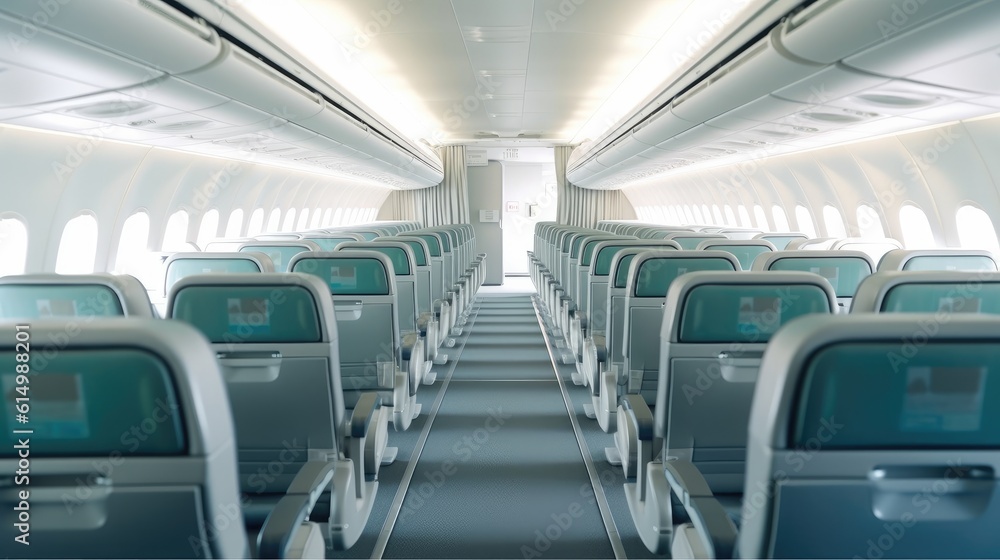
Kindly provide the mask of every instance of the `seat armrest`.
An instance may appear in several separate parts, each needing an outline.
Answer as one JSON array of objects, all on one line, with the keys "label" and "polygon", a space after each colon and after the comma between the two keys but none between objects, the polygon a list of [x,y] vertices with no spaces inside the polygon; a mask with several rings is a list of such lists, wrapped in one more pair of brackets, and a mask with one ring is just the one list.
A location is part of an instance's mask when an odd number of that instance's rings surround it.
[{"label": "seat armrest", "polygon": [[639,441],[652,441],[654,430],[654,419],[652,413],[642,396],[637,394],[626,394],[621,399],[619,404],[627,415],[635,427]]},{"label": "seat armrest", "polygon": [[285,496],[281,498],[266,520],[258,536],[258,557],[263,558],[285,558],[292,543],[294,534],[308,518],[320,496],[326,491],[333,479],[335,463],[323,461],[310,461],[302,467],[290,486]]},{"label": "seat armrest", "polygon": [[401,341],[402,360],[409,362],[414,348],[420,339],[418,332],[411,332],[402,334]]},{"label": "seat armrest", "polygon": [[359,438],[365,436],[374,417],[375,413],[382,405],[382,399],[377,393],[369,392],[361,395],[353,411],[351,421],[351,437]]},{"label": "seat armrest", "polygon": [[700,538],[709,558],[733,558],[737,537],[737,529],[722,505],[714,496],[707,482],[694,464],[686,460],[672,459],[664,462],[665,475],[673,493],[678,496]]}]

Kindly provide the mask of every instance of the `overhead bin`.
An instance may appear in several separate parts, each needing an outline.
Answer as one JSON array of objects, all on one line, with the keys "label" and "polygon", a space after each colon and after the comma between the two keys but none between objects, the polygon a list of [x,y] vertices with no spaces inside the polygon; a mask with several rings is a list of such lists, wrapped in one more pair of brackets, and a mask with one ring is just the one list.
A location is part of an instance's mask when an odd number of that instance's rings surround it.
[{"label": "overhead bin", "polygon": [[[164,4],[138,0],[35,1],[25,0],[6,0],[0,4],[0,11],[22,18],[17,29],[11,33],[4,32],[6,47],[18,49],[22,56],[33,60],[30,50],[35,48],[36,33],[45,40],[55,35],[54,30],[66,40],[75,40],[90,46],[85,50],[93,52],[97,46],[104,54],[135,62],[161,73],[173,74],[192,70],[209,64],[220,54],[221,42],[214,30],[202,22],[196,21]],[[74,53],[62,50],[59,55],[72,57]]]},{"label": "overhead bin", "polygon": [[22,106],[75,97],[91,93],[128,87],[158,77],[161,73],[114,54],[106,52],[75,39],[62,36],[45,29],[0,13],[0,36],[5,37],[0,43],[0,76],[0,107]]},{"label": "overhead bin", "polygon": [[297,122],[317,114],[324,109],[324,102],[318,94],[307,90],[257,59],[232,46],[228,41],[223,41],[223,57],[210,67],[181,74],[182,79],[280,118]]},{"label": "overhead bin", "polygon": [[[845,59],[845,65],[876,74],[895,77],[906,77],[922,82],[986,93],[1000,93],[1000,82],[997,78],[1000,65],[1000,3],[991,1],[976,3],[938,18],[917,29],[907,26],[884,42]],[[948,42],[950,48],[941,48],[940,41]]]},{"label": "overhead bin", "polygon": [[896,33],[914,28],[925,22],[933,20],[964,5],[971,4],[972,0],[942,0],[905,2],[900,0],[839,0],[819,2],[790,18],[782,33],[781,43],[788,52],[799,58],[818,63],[830,64],[841,60],[861,50],[883,42]]},{"label": "overhead bin", "polygon": [[[995,94],[1000,92],[1000,37],[995,31],[1000,25],[1000,1],[908,2],[894,0],[822,0],[776,26],[768,35],[633,129],[622,133],[624,139],[595,152],[592,146],[573,151],[568,177],[578,186],[606,189],[609,184],[622,185],[623,178],[645,176],[651,171],[673,169],[695,161],[742,154],[773,155],[993,113],[1000,107]],[[653,147],[634,155],[627,149],[632,139]],[[611,166],[586,174],[579,171],[594,161]]]},{"label": "overhead bin", "polygon": [[674,115],[691,122],[702,123],[735,108],[751,102],[774,91],[776,85],[791,84],[821,70],[822,65],[790,57],[779,45],[781,27],[777,27],[763,40],[746,51],[700,85],[698,89],[687,93],[675,100],[671,110]]}]

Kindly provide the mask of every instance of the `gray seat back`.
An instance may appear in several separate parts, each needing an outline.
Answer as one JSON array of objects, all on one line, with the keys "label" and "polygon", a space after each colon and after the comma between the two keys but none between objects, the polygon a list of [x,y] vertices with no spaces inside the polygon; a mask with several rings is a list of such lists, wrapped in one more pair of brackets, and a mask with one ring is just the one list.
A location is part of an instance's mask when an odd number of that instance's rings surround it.
[{"label": "gray seat back", "polygon": [[315,275],[325,282],[333,300],[339,341],[340,370],[345,392],[345,400],[348,407],[353,407],[363,392],[379,391],[386,403],[392,404],[392,393],[383,391],[392,386],[391,379],[380,379],[388,369],[402,365],[400,332],[396,309],[396,285],[389,256],[376,251],[351,250],[334,252],[302,253],[294,257],[290,265],[292,271]]},{"label": "gray seat back", "polygon": [[380,238],[366,243],[345,243],[338,246],[337,251],[363,250],[376,251],[385,254],[390,259],[397,290],[397,308],[400,330],[405,333],[416,332],[418,319],[415,257],[411,247],[406,243],[399,241],[391,241]]},{"label": "gray seat back", "polygon": [[276,272],[287,272],[287,267],[288,263],[293,256],[304,251],[318,251],[322,250],[319,244],[309,240],[284,241],[276,240],[273,241],[261,240],[243,243],[238,250],[240,252],[251,252],[264,253],[270,258]]},{"label": "gray seat back", "polygon": [[344,232],[338,233],[307,233],[302,235],[302,240],[314,243],[319,247],[319,251],[334,251],[340,243],[355,241],[364,241],[364,237],[359,234],[355,234]]},{"label": "gray seat back", "polygon": [[214,273],[239,274],[248,273],[266,273],[275,271],[273,264],[266,254],[255,252],[179,252],[168,257],[164,264],[164,294],[169,293],[173,285],[180,279],[190,275]]},{"label": "gray seat back", "polygon": [[742,270],[750,270],[754,261],[759,255],[775,251],[775,246],[768,241],[764,240],[718,240],[713,239],[700,242],[696,248],[698,250],[716,250],[725,251],[730,253],[737,257]]},{"label": "gray seat back", "polygon": [[805,240],[809,238],[805,233],[791,232],[789,233],[761,233],[753,237],[753,239],[759,239],[769,241],[775,246],[775,251],[782,251],[787,249],[787,245],[792,241],[796,239],[800,239]]},{"label": "gray seat back", "polygon": [[896,249],[887,252],[878,263],[878,271],[953,271],[983,272],[999,270],[993,253],[986,250],[960,249],[913,250]]},{"label": "gray seat back", "polygon": [[[25,331],[8,322],[0,325],[0,360],[15,365],[20,343],[30,343],[30,381],[19,379],[12,365],[0,374],[0,386],[10,407],[0,420],[7,442],[0,449],[0,467],[8,478],[3,492],[7,523],[16,523],[17,509],[23,499],[28,547],[12,541],[3,546],[7,553],[22,558],[200,557],[245,558],[249,553],[238,486],[233,424],[225,386],[209,345],[191,326],[143,317],[93,322],[82,329],[73,320],[39,319]],[[13,405],[21,386],[27,386],[30,397],[30,424],[16,424]],[[15,524],[4,528],[7,540],[23,533]],[[30,467],[19,466],[21,452],[29,453]],[[21,467],[29,471],[19,483],[15,474]],[[20,489],[31,493],[26,500],[14,493]],[[22,435],[14,431],[29,428],[33,433]]]},{"label": "gray seat back", "polygon": [[910,271],[885,271],[872,274],[861,283],[851,309],[853,313],[901,312],[938,314],[939,321],[949,320],[952,313],[979,313],[1000,314],[1000,272]]},{"label": "gray seat back", "polygon": [[907,341],[915,341],[922,324],[934,324],[934,314],[883,314],[802,318],[778,332],[764,356],[751,410],[747,456],[746,494],[738,548],[740,557],[761,558],[827,557],[834,558],[994,558],[997,554],[997,528],[1000,524],[1000,408],[992,404],[1000,401],[1000,352],[1000,318],[966,314],[941,324],[915,353],[903,353]]},{"label": "gray seat back", "polygon": [[720,234],[704,233],[686,231],[684,232],[673,232],[666,234],[664,238],[673,240],[679,244],[683,250],[696,250],[698,245],[704,241],[716,239],[721,240],[729,240],[726,236]]},{"label": "gray seat back", "polygon": [[741,493],[743,489],[746,429],[762,354],[774,333],[795,317],[815,313],[832,314],[836,307],[835,294],[827,281],[815,274],[800,272],[749,272],[738,274],[701,272],[683,275],[672,284],[666,298],[659,341],[662,356],[656,393],[654,434],[663,438],[664,454],[693,462],[703,474],[713,492],[719,494]]},{"label": "gray seat back", "polygon": [[838,312],[846,314],[852,307],[852,300],[862,281],[875,270],[874,260],[867,254],[860,251],[836,250],[789,250],[762,254],[753,262],[752,271],[795,271],[810,272],[825,277],[833,287],[838,299]]},{"label": "gray seat back", "polygon": [[[195,275],[180,280],[172,289],[168,302],[168,317],[190,324],[201,332],[212,344],[225,379],[236,427],[240,461],[241,486],[244,492],[257,494],[284,492],[301,465],[310,459],[310,453],[333,453],[346,435],[342,430],[346,415],[344,393],[340,378],[337,328],[333,318],[333,306],[324,282],[308,274],[268,273],[256,275]],[[279,472],[267,472],[271,463],[283,465]]]},{"label": "gray seat back", "polygon": [[384,239],[387,241],[399,241],[408,244],[414,253],[416,293],[416,301],[418,314],[429,313],[433,311],[432,266],[430,251],[428,244],[424,239],[412,236],[395,236]]},{"label": "gray seat back", "polygon": [[650,407],[655,404],[660,361],[660,346],[659,333],[663,318],[665,296],[671,283],[682,275],[696,271],[740,271],[739,261],[731,253],[720,251],[669,251],[645,251],[637,254],[629,266],[628,279],[628,289],[625,296],[625,311],[622,335],[622,348],[625,370],[628,375],[627,392],[641,395]]},{"label": "gray seat back", "polygon": [[83,317],[86,322],[96,317],[111,317],[124,316],[152,318],[156,316],[145,287],[134,276],[103,273],[72,275],[47,273],[0,277],[0,319],[26,319]]},{"label": "gray seat back", "polygon": [[612,267],[613,262],[618,252],[625,249],[633,248],[645,250],[655,249],[670,250],[679,250],[680,246],[676,242],[665,240],[646,240],[622,238],[597,242],[593,250],[586,274],[586,290],[581,292],[586,294],[584,308],[587,314],[590,331],[605,331],[607,316],[609,282],[611,277]]},{"label": "gray seat back", "polygon": [[591,266],[597,246],[602,242],[628,238],[603,234],[585,237],[581,243],[579,255],[576,259],[575,266],[571,266],[571,272],[573,276],[571,297],[579,309],[585,310],[589,309],[589,281]]}]

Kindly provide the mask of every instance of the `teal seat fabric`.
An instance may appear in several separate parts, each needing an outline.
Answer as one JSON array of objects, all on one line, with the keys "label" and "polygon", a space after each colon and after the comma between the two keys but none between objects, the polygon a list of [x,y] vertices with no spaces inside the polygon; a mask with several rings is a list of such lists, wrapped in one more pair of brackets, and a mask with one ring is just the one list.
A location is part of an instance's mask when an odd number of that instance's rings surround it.
[{"label": "teal seat fabric", "polygon": [[729,252],[736,256],[740,263],[742,270],[750,270],[753,262],[760,254],[771,252],[771,248],[764,245],[741,245],[713,244],[707,247],[707,248]]},{"label": "teal seat fabric", "polygon": [[[0,388],[4,445],[0,446],[0,480],[6,479],[0,500],[7,509],[6,524],[17,523],[18,501],[26,501],[28,547],[12,541],[18,530],[7,524],[2,555],[20,558],[250,558],[250,546],[241,506],[232,416],[224,382],[208,343],[191,327],[175,321],[125,317],[111,320],[46,319],[31,320],[30,330],[18,330],[13,323],[0,323],[0,358],[6,366],[0,370]],[[16,419],[15,399],[25,396],[18,387],[26,387],[29,423],[21,424]],[[30,333],[30,361],[19,363],[18,333]],[[19,379],[14,364],[31,366],[26,378]],[[18,489],[31,495],[18,497]]]},{"label": "teal seat fabric", "polygon": [[306,239],[315,243],[319,246],[322,251],[334,251],[339,244],[349,242],[354,242],[355,238],[341,237],[308,237]]},{"label": "teal seat fabric", "polygon": [[619,261],[614,276],[613,288],[626,288],[628,277],[628,271],[632,261],[636,256],[632,254],[623,256]]},{"label": "teal seat fabric", "polygon": [[721,284],[698,286],[689,292],[683,305],[678,340],[685,343],[741,342],[765,343],[784,324],[797,317],[814,313],[830,313],[830,306],[826,293],[817,286],[801,285],[787,285],[729,286]]},{"label": "teal seat fabric", "polygon": [[705,257],[690,257],[686,258],[654,259],[645,260],[638,269],[633,296],[638,297],[648,297],[661,298],[665,296],[671,282],[679,276],[688,272],[699,271],[734,271],[735,269],[730,262],[724,259]]},{"label": "teal seat fabric", "polygon": [[800,258],[788,257],[775,260],[769,265],[769,270],[780,271],[795,271],[812,272],[828,279],[838,297],[845,298],[853,297],[862,280],[873,272],[867,261],[861,258],[845,257],[836,257]]},{"label": "teal seat fabric", "polygon": [[1000,449],[1000,407],[994,405],[1000,401],[1000,354],[992,347],[974,343],[952,342],[931,345],[920,350],[919,355],[906,356],[898,343],[860,341],[834,345],[817,352],[807,365],[803,377],[796,416],[789,435],[794,445],[805,446],[829,418],[838,418],[843,425],[824,447],[828,449],[954,449],[965,448]]},{"label": "teal seat fabric", "polygon": [[964,255],[919,255],[906,260],[902,270],[913,271],[943,271],[948,270],[976,272],[981,271],[997,271],[996,262],[991,258],[986,256]]},{"label": "teal seat fabric", "polygon": [[165,285],[167,292],[179,279],[197,274],[216,273],[262,273],[261,267],[253,259],[233,258],[235,257],[219,258],[181,258],[168,261],[165,277]]},{"label": "teal seat fabric", "polygon": [[775,250],[780,251],[785,250],[790,242],[797,239],[808,239],[804,234],[789,234],[785,235],[781,234],[760,234],[755,237],[755,239],[762,239],[770,242],[775,246]]},{"label": "teal seat fabric", "polygon": [[995,282],[974,284],[967,282],[948,283],[943,281],[932,283],[902,283],[891,287],[885,295],[881,304],[880,312],[959,313],[981,313],[1000,314],[1000,283]]},{"label": "teal seat fabric", "polygon": [[240,248],[239,252],[259,252],[268,256],[271,260],[274,266],[275,272],[286,272],[288,264],[290,261],[296,254],[310,250],[302,246],[278,245],[269,245],[265,243],[254,244],[245,244]]},{"label": "teal seat fabric", "polygon": [[[99,352],[70,349],[63,350],[48,358],[40,354],[32,363],[34,367],[29,377],[31,452],[33,458],[80,456],[103,457],[115,454],[120,457],[178,455],[187,454],[187,441],[182,418],[174,412],[179,403],[168,366],[154,354],[134,349],[117,348]],[[0,383],[9,414],[4,414],[0,424],[7,435],[26,426],[14,424],[14,406],[17,396],[17,374],[12,370],[0,375]],[[15,457],[16,450],[10,445],[0,447],[0,457]],[[0,352],[0,359],[9,364],[17,363],[14,352]]]},{"label": "teal seat fabric", "polygon": [[214,343],[238,342],[247,343],[321,342],[320,324],[318,313],[312,294],[298,286],[277,287],[273,286],[243,286],[233,284],[221,286],[192,286],[181,289],[175,294],[172,304],[172,318],[184,321],[194,326]]},{"label": "teal seat fabric", "polygon": [[52,317],[98,317],[123,316],[124,312],[118,296],[110,287],[98,284],[86,285],[33,284],[0,284],[0,318],[9,319],[34,319]]},{"label": "teal seat fabric", "polygon": [[[997,531],[1000,521],[1000,408],[993,405],[1000,399],[1000,318],[982,314],[959,314],[941,322],[934,313],[871,313],[797,319],[776,335],[763,359],[748,430],[747,483],[743,521],[738,537],[739,557],[797,558],[822,556],[830,558],[995,558],[1000,547]],[[752,497],[748,488],[769,489]]]},{"label": "teal seat fabric", "polygon": [[393,268],[393,274],[403,276],[412,274],[409,259],[404,249],[393,247],[389,247],[377,244],[372,244],[364,248],[385,254],[390,258]]},{"label": "teal seat fabric", "polygon": [[299,259],[294,263],[291,272],[302,272],[316,275],[328,284],[333,295],[390,295],[390,290],[387,271],[381,262],[373,259],[357,258],[330,259],[320,257],[312,258],[308,256]]}]

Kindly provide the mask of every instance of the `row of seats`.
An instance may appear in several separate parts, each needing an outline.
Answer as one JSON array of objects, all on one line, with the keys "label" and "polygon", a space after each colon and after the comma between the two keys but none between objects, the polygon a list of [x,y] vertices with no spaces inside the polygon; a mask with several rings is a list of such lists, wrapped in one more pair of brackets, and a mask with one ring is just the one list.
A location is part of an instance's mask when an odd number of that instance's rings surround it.
[{"label": "row of seats", "polygon": [[[1000,498],[993,498],[1000,441],[997,410],[982,406],[1000,391],[996,381],[984,386],[988,374],[947,362],[948,351],[923,353],[949,327],[948,343],[985,326],[982,319],[952,316],[953,311],[995,313],[1000,307],[1000,275],[990,253],[971,251],[890,252],[881,261],[878,273],[869,255],[855,251],[768,250],[757,256],[747,273],[735,253],[706,248],[691,250],[651,242],[649,232],[637,237],[542,223],[531,260],[541,313],[581,370],[576,380],[590,387],[593,405],[585,411],[615,436],[607,458],[622,467],[628,480],[626,494],[634,521],[645,544],[656,553],[671,551],[680,557],[764,557],[867,556],[865,534],[878,541],[883,522],[940,521],[929,532],[939,538],[958,520],[967,521],[959,531],[975,541],[958,555],[987,558],[1000,549],[983,527],[1000,519]],[[975,456],[984,437],[994,452],[976,456],[976,468],[949,470],[936,458],[926,472],[946,472],[963,486],[941,499],[950,502],[933,517],[919,516],[906,503],[921,491],[900,489],[932,484],[919,469],[890,466],[885,451],[903,445],[922,453],[965,431],[974,441],[968,450]],[[841,348],[807,402],[802,384],[814,371],[787,367],[794,355],[800,366],[825,350],[815,339],[835,330],[830,345]],[[840,456],[819,451],[870,446],[880,451],[858,460],[854,494],[837,496]],[[877,557],[954,555],[939,541],[921,539],[921,544],[879,547]],[[823,503],[830,496],[838,525],[850,525],[843,533],[831,532],[822,514],[803,520],[811,502]],[[855,418],[847,438],[872,437],[840,447],[828,444],[843,418]],[[895,378],[878,385],[887,393],[864,395],[865,373]],[[861,315],[878,311],[906,311],[930,313],[901,319]],[[982,345],[974,362],[1000,334],[978,332]],[[577,316],[581,335],[565,336]],[[573,342],[582,336],[586,351],[582,357]],[[882,355],[881,362],[867,370],[861,365]],[[787,406],[783,414],[775,419],[776,401]],[[864,350],[872,340],[882,345],[879,351]],[[970,483],[983,492],[967,496]],[[825,461],[810,461],[817,454],[831,457]],[[974,503],[978,512],[960,511]],[[935,267],[967,270],[926,271]]]},{"label": "row of seats", "polygon": [[[388,446],[388,423],[405,430],[420,410],[415,398],[417,385],[434,381],[424,366],[420,327],[430,328],[450,308],[463,313],[481,282],[483,257],[475,255],[471,226],[418,229],[409,224],[389,225],[394,232],[365,242],[347,240],[326,251],[313,249],[289,254],[281,273],[268,253],[290,240],[242,243],[253,250],[172,255],[166,268],[169,293],[163,322],[135,277],[104,274],[73,276],[42,274],[0,278],[0,316],[15,341],[11,322],[28,323],[45,366],[33,360],[35,371],[72,372],[32,377],[35,391],[34,418],[39,474],[46,495],[74,495],[91,520],[81,523],[82,516],[58,515],[33,527],[46,544],[29,550],[27,556],[146,556],[164,553],[178,557],[322,557],[326,548],[345,549],[355,544],[369,517],[377,491],[379,468],[395,459],[395,449]],[[128,531],[136,538],[122,540],[121,531],[140,518],[139,503],[145,511],[167,512],[180,521],[163,531]],[[118,479],[118,470],[93,474],[86,464],[111,453],[124,464],[147,464],[147,476]],[[92,486],[137,485],[123,495],[61,488],[60,471],[99,481]],[[435,268],[442,279],[436,307],[429,282]],[[144,444],[130,447],[129,426],[138,426],[137,439]],[[151,378],[117,382],[126,373],[144,373]],[[108,403],[135,403],[107,416]],[[168,464],[157,463],[161,454],[177,458]],[[182,465],[186,479],[170,475]],[[200,440],[210,428],[211,447]],[[315,521],[329,524],[325,536]],[[67,471],[67,460],[83,469]],[[168,490],[173,479],[180,485],[176,492]],[[225,531],[215,525],[226,515]],[[52,343],[61,347],[48,359]],[[144,359],[126,360],[132,352]]]}]

